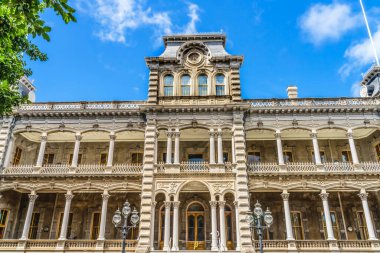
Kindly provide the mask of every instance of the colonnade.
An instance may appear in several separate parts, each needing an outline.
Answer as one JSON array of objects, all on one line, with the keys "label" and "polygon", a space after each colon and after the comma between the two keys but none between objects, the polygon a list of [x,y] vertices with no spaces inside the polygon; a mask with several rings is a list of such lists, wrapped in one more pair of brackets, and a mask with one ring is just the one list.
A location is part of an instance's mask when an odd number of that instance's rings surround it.
[{"label": "colonnade", "polygon": [[[211,250],[214,251],[219,251],[217,250],[226,251],[228,246],[226,245],[227,239],[226,234],[225,211],[225,201],[210,201],[211,213]],[[166,251],[170,250],[175,251],[179,251],[179,211],[180,201],[165,201],[164,204],[165,208],[164,233],[164,241],[163,250]],[[239,226],[238,215],[238,206],[236,200],[234,203],[235,207],[236,217],[236,243],[237,247],[236,250],[240,250]],[[172,205],[173,207],[173,222],[172,245],[170,248],[170,239],[171,215],[170,215]],[[155,209],[157,202],[152,202],[151,224],[155,224]],[[151,248],[154,249],[154,239],[155,227],[151,225]],[[217,210],[218,205],[219,207],[219,229],[218,231]],[[218,234],[220,238],[218,243]]]},{"label": "colonnade", "polygon": [[[372,219],[367,200],[368,194],[363,188],[358,195],[361,200],[368,232],[368,240],[377,240],[376,236],[376,232],[374,228]],[[325,192],[327,191],[323,189],[319,195],[321,198],[323,206],[323,212],[325,220],[327,233],[327,240],[337,240],[334,235],[332,223],[329,206],[328,199],[329,193]],[[295,240],[293,233],[291,217],[291,212],[289,202],[290,193],[286,189],[280,194],[283,200],[286,231],[286,240]]]},{"label": "colonnade", "polygon": [[[71,202],[74,197],[74,195],[71,191],[67,191],[65,195],[65,204],[62,221],[61,229],[59,232],[59,240],[67,240],[67,231],[70,213]],[[27,212],[26,217],[24,223],[22,235],[20,240],[27,240],[28,238],[29,230],[32,218],[34,207],[35,202],[38,197],[37,193],[33,190],[28,196],[29,200]],[[99,234],[97,240],[104,241],[105,239],[105,233],[107,213],[108,200],[110,196],[107,190],[104,190],[103,194],[101,194],[102,198],[102,206],[100,218]]]},{"label": "colonnade", "polygon": [[[209,146],[210,150],[209,155],[210,153],[209,162],[211,164],[224,164],[223,149],[223,136],[222,129],[218,129],[215,131],[214,129],[210,129],[209,134]],[[181,134],[178,128],[173,131],[169,129],[167,133],[166,158],[165,164],[179,164],[180,162],[179,154],[180,146],[180,138]],[[234,153],[234,138],[232,138],[232,155],[233,159],[232,162],[235,162]],[[157,163],[157,140],[158,134],[156,138],[155,149],[155,160]],[[174,155],[172,160],[173,149],[172,145],[174,137]],[[215,138],[217,143],[217,149],[215,147]],[[217,157],[217,160],[214,158]],[[217,154],[215,151],[217,150]]]},{"label": "colonnade", "polygon": [[[318,142],[318,138],[317,137],[318,135],[316,130],[312,130],[312,132],[309,136],[313,139],[312,140],[315,162],[316,165],[321,165],[322,163]],[[353,164],[359,164],[359,161],[356,148],[352,130],[350,129],[349,129],[346,134],[349,144],[352,157],[352,160]],[[285,165],[285,163],[282,145],[281,132],[280,130],[277,130],[275,134],[277,149],[277,153],[278,161],[279,165]]]}]

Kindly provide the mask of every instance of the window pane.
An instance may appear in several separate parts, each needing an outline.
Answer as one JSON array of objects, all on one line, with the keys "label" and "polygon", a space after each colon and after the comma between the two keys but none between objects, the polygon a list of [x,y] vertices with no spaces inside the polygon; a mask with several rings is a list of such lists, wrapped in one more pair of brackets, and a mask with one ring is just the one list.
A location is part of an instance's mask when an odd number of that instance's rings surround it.
[{"label": "window pane", "polygon": [[224,76],[225,75],[220,74],[216,75],[216,84],[219,85],[221,84],[224,85]]},{"label": "window pane", "polygon": [[224,86],[225,85],[217,85],[216,88],[216,94],[217,96],[221,96],[225,95]]},{"label": "window pane", "polygon": [[183,75],[181,79],[181,85],[190,85],[190,76],[188,75]]},{"label": "window pane", "polygon": [[247,160],[248,158],[248,163],[256,163],[261,161],[260,154],[260,152],[249,152],[248,155]]},{"label": "window pane", "polygon": [[174,79],[172,75],[168,75],[164,77],[164,85],[167,86],[173,86]]},{"label": "window pane", "polygon": [[190,94],[190,86],[182,86],[182,96],[189,96]]},{"label": "window pane", "polygon": [[173,96],[173,87],[164,87],[164,96]]},{"label": "window pane", "polygon": [[205,75],[200,75],[198,78],[198,85],[207,85],[207,76]]},{"label": "window pane", "polygon": [[208,94],[208,89],[207,85],[199,85],[198,88],[198,95],[200,96],[204,96]]}]

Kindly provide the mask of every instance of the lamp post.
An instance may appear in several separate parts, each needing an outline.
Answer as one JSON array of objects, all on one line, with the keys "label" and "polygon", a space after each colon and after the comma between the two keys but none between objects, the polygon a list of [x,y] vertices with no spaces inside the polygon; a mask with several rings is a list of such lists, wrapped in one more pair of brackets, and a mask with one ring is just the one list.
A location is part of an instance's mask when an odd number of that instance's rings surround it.
[{"label": "lamp post", "polygon": [[263,230],[268,228],[272,225],[273,221],[273,217],[268,207],[264,213],[261,207],[261,205],[257,200],[257,202],[254,207],[253,212],[249,211],[246,219],[250,226],[251,232],[255,228],[259,238],[259,247],[260,253],[263,253],[263,247],[262,243],[263,237]]},{"label": "lamp post", "polygon": [[[126,240],[128,233],[131,228],[135,228],[139,222],[140,217],[135,207],[132,212],[131,209],[130,204],[127,199],[123,205],[122,210],[121,212],[119,208],[115,211],[112,221],[116,228],[121,229],[122,231],[123,240],[122,247],[122,253],[125,253],[126,244]],[[129,227],[127,223],[129,215],[131,224]],[[119,226],[121,224],[122,220],[122,216],[124,217],[124,221],[123,225]]]}]

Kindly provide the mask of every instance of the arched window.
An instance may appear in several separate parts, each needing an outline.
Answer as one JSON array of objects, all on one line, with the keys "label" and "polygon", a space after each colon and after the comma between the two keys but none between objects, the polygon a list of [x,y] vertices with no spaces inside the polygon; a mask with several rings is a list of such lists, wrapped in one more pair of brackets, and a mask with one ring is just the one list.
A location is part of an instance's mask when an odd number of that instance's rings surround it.
[{"label": "arched window", "polygon": [[203,74],[198,76],[198,95],[200,96],[204,96],[208,94],[208,91],[207,76]]},{"label": "arched window", "polygon": [[164,96],[173,96],[173,89],[174,77],[171,75],[166,75],[164,78]]},{"label": "arched window", "polygon": [[216,94],[217,96],[221,96],[225,95],[225,76],[222,74],[217,74],[215,78],[216,84]]},{"label": "arched window", "polygon": [[181,95],[184,96],[189,96],[190,94],[190,84],[191,80],[190,76],[186,74],[181,77]]}]

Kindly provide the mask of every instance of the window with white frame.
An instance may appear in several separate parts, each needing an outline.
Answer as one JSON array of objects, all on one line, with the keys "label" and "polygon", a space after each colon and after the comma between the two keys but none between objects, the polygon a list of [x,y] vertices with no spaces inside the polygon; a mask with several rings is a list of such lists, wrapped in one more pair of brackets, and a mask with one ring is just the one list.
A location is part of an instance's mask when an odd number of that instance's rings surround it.
[{"label": "window with white frame", "polygon": [[173,96],[173,89],[174,79],[173,75],[166,75],[164,78],[164,96]]},{"label": "window with white frame", "polygon": [[215,76],[216,86],[216,94],[217,96],[221,96],[225,95],[225,76],[222,74],[218,74]]},{"label": "window with white frame", "polygon": [[191,79],[189,75],[186,74],[181,77],[181,95],[184,96],[190,96],[190,91]]},{"label": "window with white frame", "polygon": [[198,95],[200,96],[204,96],[208,94],[208,89],[207,76],[203,74],[202,74],[198,76]]}]

